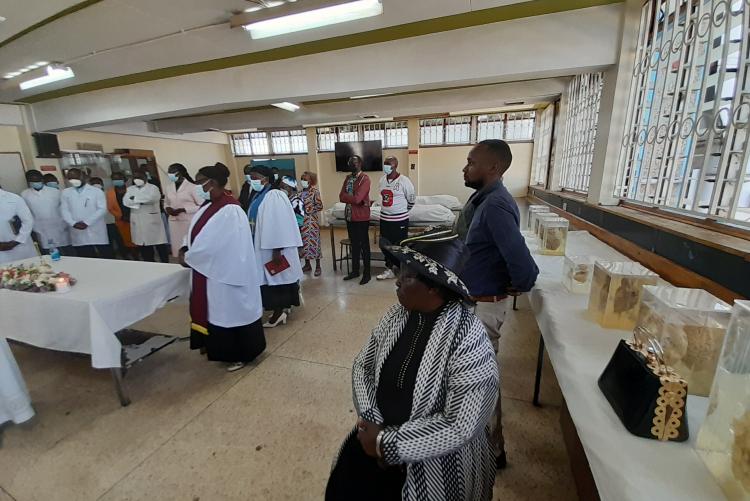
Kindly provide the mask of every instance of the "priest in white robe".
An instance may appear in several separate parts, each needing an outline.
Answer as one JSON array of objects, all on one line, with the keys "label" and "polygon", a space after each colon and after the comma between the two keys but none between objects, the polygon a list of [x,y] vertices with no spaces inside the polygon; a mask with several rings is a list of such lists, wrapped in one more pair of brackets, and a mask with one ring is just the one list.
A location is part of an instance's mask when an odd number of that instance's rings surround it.
[{"label": "priest in white robe", "polygon": [[190,305],[191,325],[191,349],[204,349],[209,360],[227,362],[229,371],[238,370],[261,354],[266,346],[262,323],[263,310],[260,291],[260,278],[258,274],[252,234],[245,214],[238,202],[225,191],[229,175],[228,169],[222,165],[203,167],[196,176],[196,195],[205,202],[193,218],[185,240],[185,245],[180,251],[181,263],[193,269]]},{"label": "priest in white robe", "polygon": [[248,215],[253,231],[259,271],[261,275],[261,291],[264,309],[273,311],[272,315],[263,326],[270,329],[286,322],[293,306],[301,306],[299,282],[303,275],[298,253],[298,249],[303,245],[297,221],[288,196],[284,191],[273,188],[272,171],[266,166],[252,166],[251,171],[251,189],[261,192],[253,200],[248,211]]},{"label": "priest in white robe", "polygon": [[9,346],[7,342],[4,338],[0,337],[0,426],[9,421],[19,424],[31,419],[34,415],[34,413],[26,386]]}]

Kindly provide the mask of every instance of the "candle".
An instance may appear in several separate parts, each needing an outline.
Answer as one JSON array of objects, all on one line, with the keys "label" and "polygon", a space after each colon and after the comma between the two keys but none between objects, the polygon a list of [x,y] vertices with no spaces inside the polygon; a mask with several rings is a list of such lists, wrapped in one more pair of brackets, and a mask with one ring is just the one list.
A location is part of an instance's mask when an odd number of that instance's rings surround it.
[{"label": "candle", "polygon": [[68,277],[59,277],[54,280],[56,293],[62,293],[70,292],[71,288]]}]

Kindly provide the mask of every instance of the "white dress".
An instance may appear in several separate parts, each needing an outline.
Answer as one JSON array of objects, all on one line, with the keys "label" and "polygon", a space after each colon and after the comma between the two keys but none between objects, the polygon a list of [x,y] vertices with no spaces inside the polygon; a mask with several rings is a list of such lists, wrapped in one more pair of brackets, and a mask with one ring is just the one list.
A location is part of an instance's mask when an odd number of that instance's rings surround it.
[{"label": "white dress", "polygon": [[45,186],[40,191],[30,188],[23,191],[21,195],[31,211],[34,218],[34,224],[33,231],[38,234],[40,244],[45,250],[50,248],[49,241],[59,247],[70,246],[70,237],[67,225],[62,217],[61,208],[61,191]]},{"label": "white dress", "polygon": [[[239,205],[229,204],[222,208],[208,220],[191,244],[188,237],[185,242],[189,249],[185,255],[185,262],[193,269],[207,278],[208,321],[214,325],[227,328],[249,325],[259,320],[263,313],[260,289],[260,283],[256,267],[256,257],[251,230],[245,213]],[[188,235],[192,234],[193,227],[211,204],[206,204],[196,213],[191,223]]]},{"label": "white dress", "polygon": [[129,186],[123,198],[123,204],[131,209],[130,219],[132,243],[139,246],[149,246],[167,244],[166,233],[161,215],[160,203],[161,193],[156,185],[148,183],[141,187]]},{"label": "white dress", "polygon": [[5,338],[0,338],[0,425],[9,421],[19,424],[32,418],[34,414],[26,386],[19,369],[8,344]]},{"label": "white dress", "polygon": [[[260,205],[256,222],[254,240],[259,269],[261,276],[261,284],[271,286],[292,284],[298,282],[303,276],[302,270],[298,253],[298,248],[302,246],[302,240],[296,218],[289,199],[283,191],[274,189],[267,193]],[[274,276],[269,273],[264,264],[273,260],[273,249],[282,249],[282,255],[286,258],[290,265],[288,269]]]},{"label": "white dress", "polygon": [[[72,246],[109,245],[109,240],[105,218],[107,211],[106,197],[103,191],[90,185],[84,185],[79,188],[69,187],[62,192],[61,201],[61,210],[63,218],[69,227]],[[83,230],[72,228],[78,222],[86,223],[88,227]]]},{"label": "white dress", "polygon": [[[20,244],[8,251],[0,251],[0,264],[7,263],[36,256],[37,254],[31,235],[33,224],[33,218],[31,213],[23,199],[18,195],[0,189],[0,242],[5,242],[16,241]],[[16,236],[11,223],[17,216],[21,224],[18,234]]]}]

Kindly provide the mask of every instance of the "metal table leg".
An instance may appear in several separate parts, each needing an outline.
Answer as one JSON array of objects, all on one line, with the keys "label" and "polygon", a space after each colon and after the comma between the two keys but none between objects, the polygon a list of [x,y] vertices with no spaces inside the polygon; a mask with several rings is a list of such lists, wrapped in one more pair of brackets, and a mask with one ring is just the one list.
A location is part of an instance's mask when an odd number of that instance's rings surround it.
[{"label": "metal table leg", "polygon": [[532,402],[534,406],[541,407],[539,400],[540,388],[543,364],[544,362],[545,345],[543,336],[540,334],[538,353],[536,372],[534,388],[534,393]]},{"label": "metal table leg", "polygon": [[518,297],[519,296],[515,295],[513,297],[513,303],[512,307],[514,311],[518,311],[517,305],[517,301]]},{"label": "metal table leg", "polygon": [[121,404],[124,407],[128,406],[131,402],[128,392],[124,385],[123,376],[123,368],[112,368],[111,371],[115,384],[115,388]]},{"label": "metal table leg", "polygon": [[337,272],[337,261],[335,248],[334,227],[331,223],[329,226],[330,232],[330,237],[331,249],[333,261],[333,270]]}]

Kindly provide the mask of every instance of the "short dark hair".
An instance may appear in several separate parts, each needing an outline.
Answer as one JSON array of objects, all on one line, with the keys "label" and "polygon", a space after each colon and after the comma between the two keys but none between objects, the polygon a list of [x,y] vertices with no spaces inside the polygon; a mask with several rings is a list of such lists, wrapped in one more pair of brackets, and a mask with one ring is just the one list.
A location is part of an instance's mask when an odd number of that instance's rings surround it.
[{"label": "short dark hair", "polygon": [[102,178],[98,177],[91,177],[88,184],[104,184]]},{"label": "short dark hair", "polygon": [[43,178],[43,177],[42,173],[38,170],[33,169],[26,171],[26,172],[25,176],[27,180],[33,178]]},{"label": "short dark hair", "polygon": [[512,154],[509,146],[505,141],[496,139],[483,140],[478,144],[483,146],[489,150],[492,155],[496,158],[501,167],[502,171],[501,173],[505,173],[510,167],[512,162]]}]

